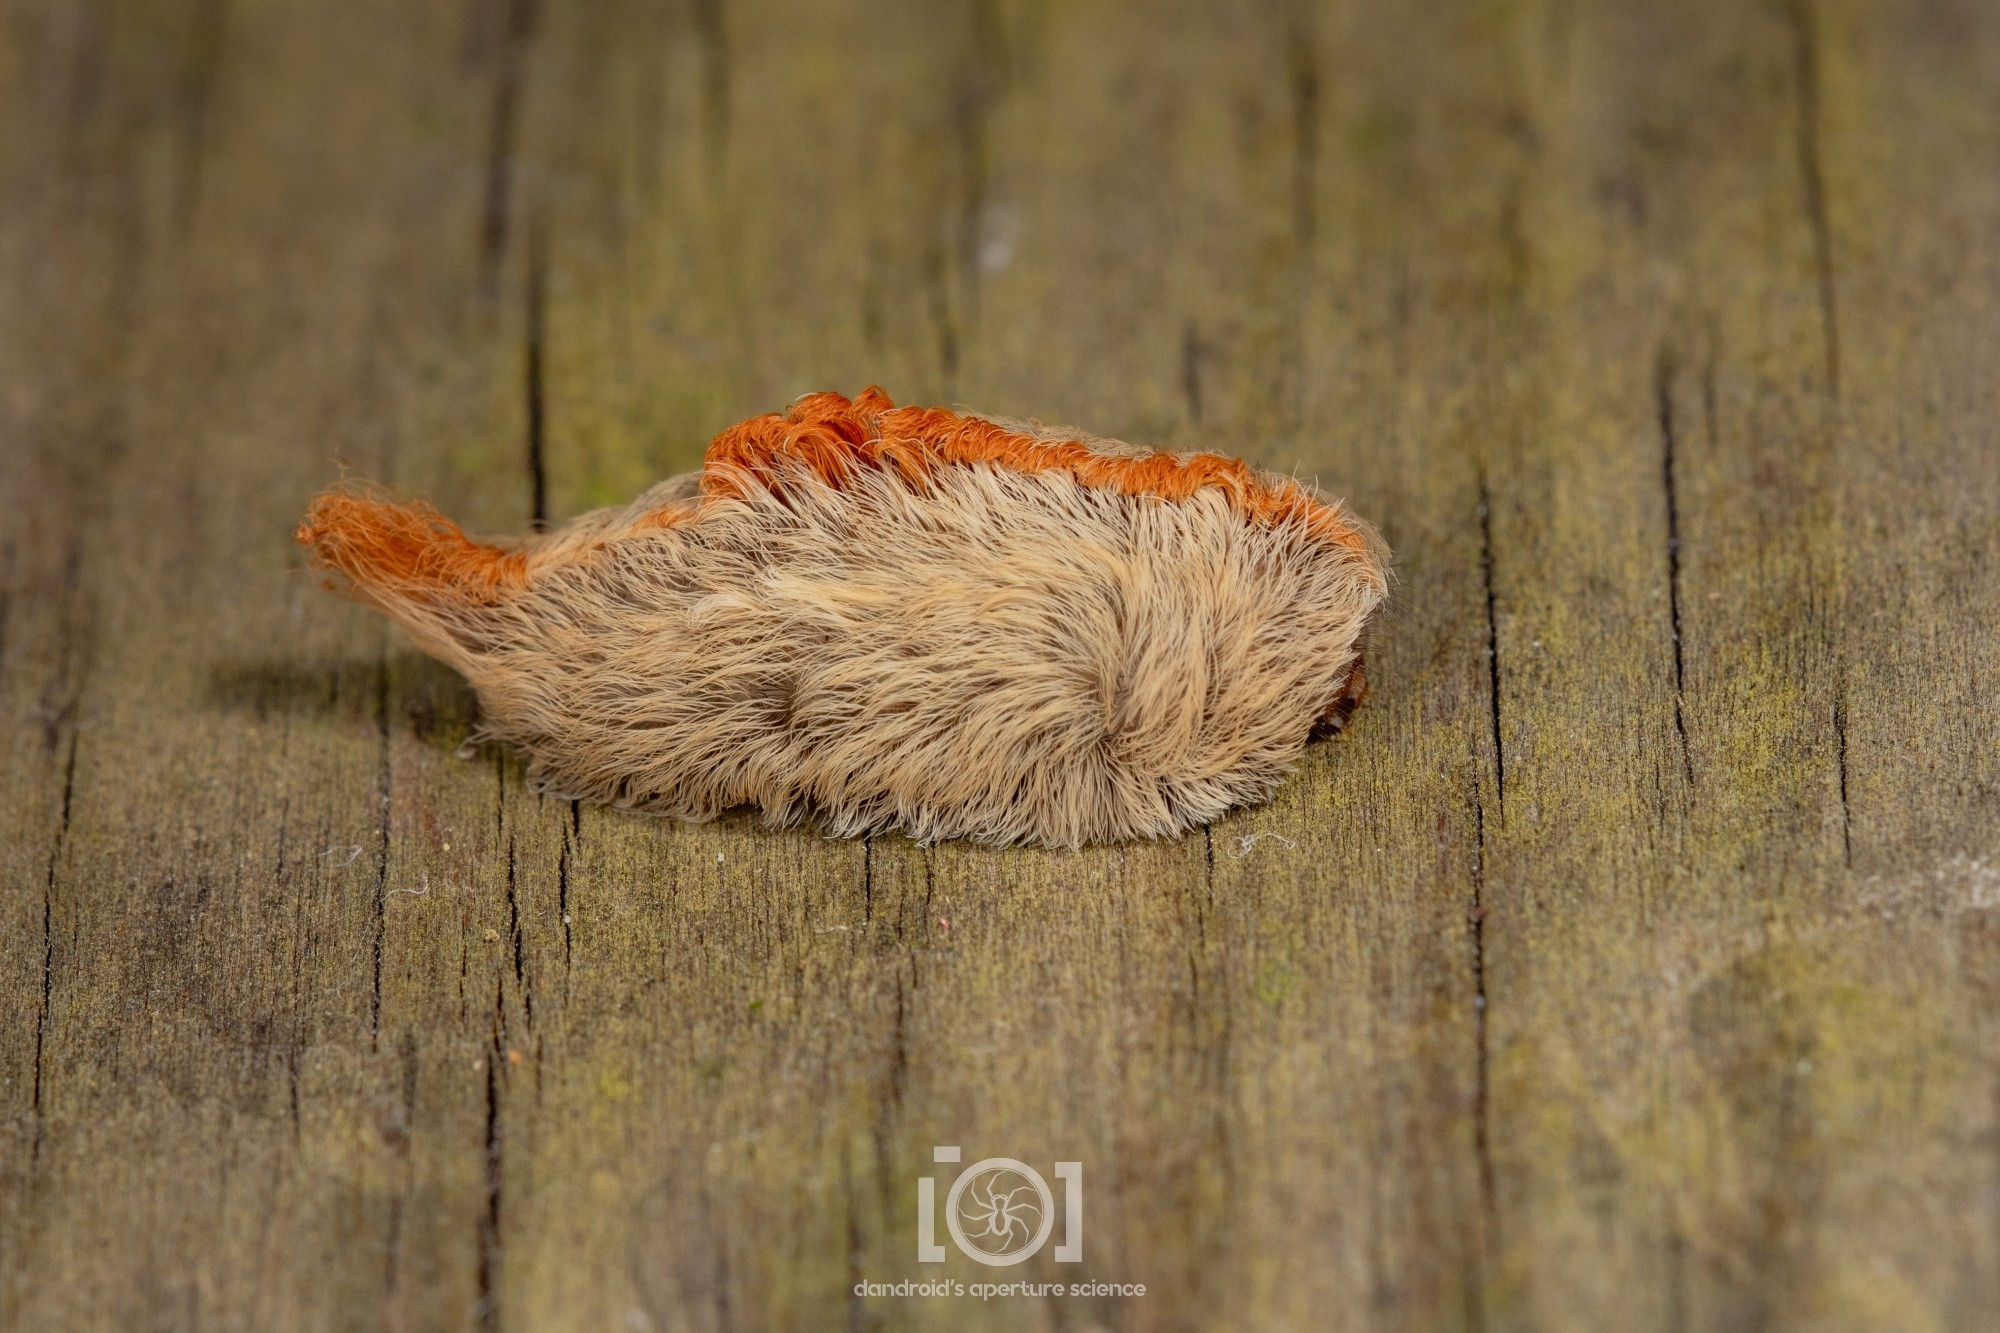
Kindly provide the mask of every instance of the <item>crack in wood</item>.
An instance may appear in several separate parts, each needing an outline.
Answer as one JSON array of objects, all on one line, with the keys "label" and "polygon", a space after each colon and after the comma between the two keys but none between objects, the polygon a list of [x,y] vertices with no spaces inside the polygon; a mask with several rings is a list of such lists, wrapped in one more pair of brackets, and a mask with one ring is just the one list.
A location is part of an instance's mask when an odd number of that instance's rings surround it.
[{"label": "crack in wood", "polygon": [[927,250],[924,273],[940,366],[944,397],[949,398],[954,394],[959,362],[959,333],[952,311],[945,271],[945,259],[941,248],[934,244]]},{"label": "crack in wood", "polygon": [[370,1005],[370,1050],[378,1051],[382,1003],[382,974],[386,932],[386,905],[391,836],[391,749],[389,716],[390,690],[386,645],[377,664],[376,712],[378,755],[376,794],[378,806],[378,858],[374,901]]},{"label": "crack in wood", "polygon": [[[1207,952],[1207,918],[1213,910],[1215,875],[1213,824],[1202,826],[1203,846],[1203,874],[1201,895],[1193,901],[1195,932],[1194,942],[1187,955],[1190,1016],[1199,1015],[1202,1003],[1202,962]],[[1199,1030],[1191,1034],[1199,1046]]]},{"label": "crack in wood", "polygon": [[526,58],[538,20],[536,0],[508,0],[488,126],[488,147],[481,212],[480,253],[482,273],[489,284],[497,276],[509,234],[514,161],[524,83]]},{"label": "crack in wood", "polygon": [[401,1162],[403,1179],[388,1199],[389,1214],[384,1241],[384,1303],[391,1303],[399,1293],[401,1271],[400,1256],[403,1233],[403,1213],[405,1200],[412,1190],[413,1156],[412,1150],[416,1119],[417,1088],[419,1075],[416,1033],[405,1030],[398,1042],[398,1062],[400,1066],[400,1097],[397,1107],[399,1118],[385,1137],[392,1151]]},{"label": "crack in wood", "polygon": [[545,453],[546,410],[545,390],[546,248],[544,230],[539,223],[531,229],[525,290],[524,403],[526,460],[529,477],[532,529],[538,531],[546,530],[549,520],[548,487]]},{"label": "crack in wood", "polygon": [[727,17],[724,0],[693,0],[692,15],[701,64],[701,119],[704,153],[711,180],[720,183],[727,154],[731,123],[731,75]]},{"label": "crack in wood", "polygon": [[69,735],[57,830],[51,850],[44,886],[42,922],[43,945],[40,993],[37,1008],[33,1047],[32,1130],[30,1160],[31,1171],[39,1163],[45,1139],[46,1033],[52,1007],[53,979],[53,901],[58,870],[72,820],[75,767],[79,732],[73,727]]},{"label": "crack in wood", "polygon": [[[306,1032],[304,961],[302,942],[308,935],[305,919],[306,894],[295,892],[291,896],[293,936],[291,943],[291,999],[288,1037],[285,1053],[289,1115],[294,1149],[300,1148],[302,1140],[299,1077]],[[281,800],[276,832],[276,855],[272,878],[274,883],[283,885],[286,877],[289,817],[292,799],[289,794]],[[280,724],[280,760],[286,756],[290,724],[288,714]]]},{"label": "crack in wood", "polygon": [[1203,424],[1204,410],[1202,375],[1204,352],[1195,321],[1189,318],[1184,326],[1181,348],[1181,386],[1191,422],[1198,428]]},{"label": "crack in wood", "polygon": [[52,756],[62,743],[65,727],[74,741],[74,722],[80,703],[84,670],[93,651],[87,621],[80,631],[78,605],[80,596],[83,553],[81,539],[71,541],[64,557],[62,579],[62,607],[57,665],[41,696],[40,709],[44,749]]},{"label": "crack in wood", "polygon": [[77,721],[83,690],[94,656],[94,634],[78,625],[84,543],[80,537],[70,541],[63,562],[60,643],[55,671],[48,687],[56,697],[45,693],[41,701],[44,747],[51,753],[66,740],[58,815],[43,883],[41,976],[33,1040],[32,1129],[30,1160],[30,1180],[40,1161],[46,1137],[47,1070],[46,1065],[47,1030],[52,1014],[54,961],[53,905],[60,868],[73,820],[76,766],[82,728]]},{"label": "crack in wood", "polygon": [[1784,13],[1792,33],[1797,114],[1797,155],[1806,212],[1812,234],[1822,329],[1823,351],[1829,398],[1837,403],[1840,396],[1840,349],[1833,256],[1820,139],[1821,106],[1818,23],[1810,0],[1789,0]]},{"label": "crack in wood", "polygon": [[967,67],[959,82],[955,106],[956,146],[960,188],[956,224],[956,258],[959,278],[962,327],[977,326],[980,298],[981,252],[985,234],[991,181],[990,118],[1004,84],[1004,70],[998,66],[1004,52],[1004,32],[993,0],[973,0],[971,37]]},{"label": "crack in wood", "polygon": [[[1821,141],[1821,68],[1817,14],[1810,0],[1788,0],[1784,13],[1792,35],[1797,128],[1796,151],[1807,219],[1812,236],[1828,404],[1837,415],[1841,397],[1841,360],[1837,294]],[[1842,674],[1831,713],[1835,736],[1844,866],[1852,866],[1852,821],[1848,790],[1847,713],[1844,664],[1836,664]]]},{"label": "crack in wood", "polygon": [[302,1045],[295,1032],[294,1039],[288,1046],[285,1056],[288,1096],[288,1115],[294,1150],[302,1145],[302,1118],[300,1100],[300,1066],[302,1058]]},{"label": "crack in wood", "polygon": [[507,839],[507,860],[505,897],[509,915],[509,932],[512,964],[517,985],[521,987],[524,1014],[531,1029],[533,1024],[533,1002],[525,981],[524,946],[517,894],[517,860],[515,840],[510,834]]},{"label": "crack in wood", "polygon": [[207,137],[216,83],[226,41],[228,0],[199,0],[194,10],[188,60],[177,92],[182,133],[177,144],[174,216],[184,239],[191,226],[200,197]]},{"label": "crack in wood", "polygon": [[1847,723],[1847,692],[1844,681],[1839,687],[1833,707],[1832,719],[1836,737],[1837,753],[1838,794],[1840,803],[1843,864],[1849,867],[1853,866],[1852,845],[1852,820],[1849,796],[1849,765]]},{"label": "crack in wood", "polygon": [[485,1122],[484,1126],[485,1208],[481,1216],[477,1240],[476,1298],[474,1310],[481,1329],[490,1331],[499,1328],[497,1292],[502,1256],[503,1186],[503,1142],[499,1098],[500,1070],[506,1058],[505,1033],[504,981],[496,977],[490,1045],[485,1072]]},{"label": "crack in wood", "polygon": [[564,828],[558,855],[558,905],[563,935],[564,997],[567,1002],[572,962],[572,936],[570,902],[570,889],[571,859],[573,847],[571,831]]},{"label": "crack in wood", "polygon": [[[1497,1251],[1499,1234],[1496,1177],[1491,1146],[1489,1016],[1484,922],[1487,915],[1487,872],[1490,844],[1480,783],[1475,773],[1472,788],[1475,835],[1471,905],[1468,912],[1473,979],[1475,1070],[1473,1130],[1487,1254]],[[1500,677],[1491,517],[1492,501],[1483,467],[1478,478],[1478,512],[1481,539],[1480,560],[1485,608],[1489,738],[1493,757],[1498,822],[1504,827],[1505,764],[1500,715]],[[1474,1291],[1475,1325],[1483,1325],[1483,1295]]]},{"label": "crack in wood", "polygon": [[1203,825],[1204,873],[1204,891],[1207,901],[1212,903],[1214,888],[1214,873],[1215,867],[1213,841],[1213,825]]},{"label": "crack in wood", "polygon": [[1675,367],[1667,350],[1663,348],[1655,364],[1655,405],[1662,443],[1662,473],[1667,531],[1668,588],[1674,673],[1674,724],[1681,754],[1684,777],[1691,792],[1693,785],[1693,771],[1684,708],[1685,680],[1682,564],[1676,458],[1677,437],[1673,398]]},{"label": "crack in wood", "polygon": [[[1498,1249],[1498,1213],[1496,1176],[1491,1145],[1489,1016],[1484,929],[1486,914],[1486,868],[1489,845],[1483,804],[1476,775],[1472,792],[1475,821],[1475,845],[1471,881],[1471,904],[1467,914],[1473,979],[1473,1027],[1475,1062],[1472,1125],[1485,1240],[1484,1252],[1490,1254]],[[1483,1302],[1475,1283],[1475,1326],[1483,1325]]]},{"label": "crack in wood", "polygon": [[1302,252],[1311,247],[1317,232],[1317,168],[1320,145],[1320,114],[1322,82],[1317,49],[1306,19],[1294,19],[1287,34],[1287,72],[1293,124],[1293,151],[1291,165],[1292,222],[1295,242]]},{"label": "crack in wood", "polygon": [[1488,704],[1490,739],[1495,764],[1497,813],[1503,826],[1505,815],[1505,766],[1500,713],[1500,675],[1497,630],[1496,598],[1491,523],[1491,504],[1487,481],[1482,469],[1478,484],[1478,514],[1481,540],[1480,559],[1484,598],[1486,641],[1485,652],[1488,671]]}]

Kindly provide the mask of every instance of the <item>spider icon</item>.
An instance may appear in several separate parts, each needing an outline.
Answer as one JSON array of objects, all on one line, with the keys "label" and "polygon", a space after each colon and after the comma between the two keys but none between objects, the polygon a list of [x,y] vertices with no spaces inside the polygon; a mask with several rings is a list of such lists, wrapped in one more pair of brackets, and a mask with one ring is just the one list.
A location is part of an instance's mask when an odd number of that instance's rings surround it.
[{"label": "spider icon", "polygon": [[991,1247],[983,1244],[979,1247],[995,1254],[1010,1252],[1031,1241],[1044,1214],[1040,1193],[1035,1184],[1008,1168],[997,1168],[980,1174],[968,1187],[959,1208],[967,1240],[995,1242]]},{"label": "spider icon", "polygon": [[1040,1250],[1050,1234],[1054,1220],[1054,1200],[1045,1180],[1029,1165],[1012,1158],[989,1158],[974,1164],[955,1182],[945,1204],[946,1222],[961,1251],[979,1262],[998,1267],[1021,1262]]}]

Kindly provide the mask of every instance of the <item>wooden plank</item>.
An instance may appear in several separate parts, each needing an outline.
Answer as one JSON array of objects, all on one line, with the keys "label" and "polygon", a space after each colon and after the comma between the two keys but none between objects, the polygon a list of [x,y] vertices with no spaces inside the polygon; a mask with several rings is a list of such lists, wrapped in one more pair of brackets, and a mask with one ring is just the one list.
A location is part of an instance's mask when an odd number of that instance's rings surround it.
[{"label": "wooden plank", "polygon": [[95,515],[90,482],[116,458],[111,436],[119,403],[98,391],[96,377],[116,366],[122,347],[111,331],[123,315],[136,258],[124,241],[119,144],[22,132],[24,126],[63,122],[66,89],[18,49],[10,49],[0,84],[6,100],[0,139],[0,272],[10,299],[0,304],[0,339],[10,365],[0,457],[0,818],[0,992],[0,1171],[0,1321],[8,1320],[24,1278],[18,1261],[33,1221],[33,1178],[45,1145],[44,1083],[55,867],[66,836],[77,728],[77,696],[91,656],[91,606],[79,579],[83,538]]},{"label": "wooden plank", "polygon": [[[0,1327],[1686,1327],[1976,1327],[1996,1296],[1996,729],[1992,308],[1998,24],[1970,0],[1571,5],[722,3],[234,5],[23,6],[0,33],[0,726]],[[617,500],[695,461],[712,430],[806,390],[874,382],[909,401],[961,401],[1176,446],[1213,444],[1319,478],[1380,519],[1399,554],[1397,599],[1368,649],[1376,696],[1273,802],[1182,842],[1052,855],[660,822],[539,799],[508,755],[456,756],[476,717],[468,689],[302,575],[287,531],[337,456],[495,532]],[[936,1144],[1086,1168],[1086,1278],[1147,1283],[1148,1297],[1046,1303],[854,1299],[852,1283],[917,1277],[915,1188]],[[1001,1274],[952,1257],[950,1277],[1070,1279],[1046,1257]]]},{"label": "wooden plank", "polygon": [[[1844,301],[1846,262],[1880,275],[1874,257],[1906,223],[1914,189],[1842,159],[1868,140],[1872,96],[1928,85],[1938,99],[1889,133],[1892,141],[1936,143],[1956,98],[1978,100],[1980,56],[1918,75],[1941,19],[1799,4],[1761,13],[1592,14],[1523,64],[1528,114],[1538,145],[1522,201],[1527,264],[1519,396],[1496,480],[1494,528],[1504,813],[1493,839],[1486,928],[1500,1256],[1494,1303],[1522,1326],[1727,1326],[1847,1322],[1856,1326],[1967,1327],[1991,1282],[1983,1204],[1943,1164],[1946,1148],[1991,1132],[1991,1099],[1978,1034],[1990,1021],[1990,963],[1961,923],[1886,931],[1870,904],[1891,884],[1938,877],[1963,905],[1993,834],[1993,806],[1935,790],[1924,767],[1901,762],[1864,803],[1856,773],[1883,774],[1884,754],[1856,735],[1856,684],[1902,635],[1931,633],[1943,606],[1898,600],[1892,626],[1874,605],[1899,566],[1957,567],[1896,534],[1880,544],[1852,540],[1878,477],[1927,452],[1856,415],[1899,399],[1882,368],[1916,307],[1879,294],[1873,310]],[[1892,725],[1961,783],[1991,769],[1992,723],[1952,709],[1937,677],[1908,679]],[[1930,842],[1893,831],[1898,811],[1938,801],[1957,814]],[[1991,439],[1967,434],[1934,467],[1984,477]],[[1905,1243],[1937,1228],[1935,1199],[1964,1200],[1957,1244]],[[1966,13],[1954,39],[1986,51],[1996,34]],[[1960,162],[1978,154],[1969,137],[1939,151]]]},{"label": "wooden plank", "polygon": [[[1293,1316],[1368,1282],[1381,1306],[1458,1322],[1477,1309],[1466,1261],[1478,1244],[1471,938],[1464,924],[1474,858],[1468,765],[1485,730],[1483,632],[1471,625],[1395,716],[1409,748],[1347,792],[1334,754],[1316,755],[1310,792],[1195,847],[1110,850],[1053,858],[874,842],[857,905],[851,879],[822,890],[833,916],[786,912],[791,928],[863,935],[868,950],[822,972],[818,940],[788,945],[827,985],[787,1006],[795,1025],[852,1024],[845,1069],[829,1073],[785,1043],[690,1059],[670,1030],[722,1025],[730,992],[679,983],[615,1044],[584,1006],[631,1005],[626,961],[571,994],[568,1015],[625,1068],[706,1066],[715,1085],[658,1085],[661,1127],[640,1140],[603,1138],[598,1074],[580,1079],[538,1146],[521,1231],[578,1237],[575,1252],[541,1257],[521,1299],[537,1323],[562,1308],[615,1314],[627,1291],[659,1325],[792,1321],[845,1278],[909,1276],[914,1182],[934,1141],[1088,1163],[1093,1273],[1141,1281],[1190,1322],[1217,1318],[1245,1293]],[[1298,164],[1316,154],[1310,97],[1327,33],[1248,12],[1094,13],[939,20],[924,10],[873,23],[833,12],[804,32],[733,12],[728,86],[761,90],[720,110],[700,29],[544,29],[548,69],[573,72],[581,126],[551,117],[549,156],[590,183],[549,221],[550,494],[602,502],[674,466],[694,461],[656,424],[696,407],[715,425],[810,387],[849,387],[904,366],[915,394],[960,396],[1002,411],[1090,414],[1088,425],[1173,444],[1216,439],[1289,465],[1360,471],[1378,443],[1263,353],[1273,340],[1302,340],[1297,312],[1271,322],[1263,301],[1313,269],[1318,182]],[[623,885],[669,878],[660,831],[585,815],[590,877]],[[1424,421],[1370,474],[1403,523],[1449,524],[1425,497]],[[1459,583],[1463,601],[1418,612],[1388,660],[1436,663],[1435,642],[1478,605],[1476,586]],[[1396,869],[1380,909],[1356,901],[1325,868],[1350,854]],[[677,35],[686,48],[662,110],[642,92]],[[741,1079],[776,1104],[820,1107],[806,1124],[743,1109]],[[872,1305],[857,1318],[962,1321],[968,1316]],[[1341,435],[1342,453],[1302,443],[1307,413]],[[1399,383],[1362,418],[1383,421],[1419,390]],[[1429,780],[1447,792],[1448,816],[1403,794]],[[623,1156],[669,1165],[658,1180],[615,1171]],[[739,957],[726,917],[699,939]],[[1391,324],[1396,290],[1377,286],[1371,318]],[[670,975],[707,969],[666,944]],[[1290,60],[1309,67],[1274,88],[1265,71]],[[1458,472],[1460,516],[1474,509],[1469,465]],[[1339,1199],[1368,1199],[1368,1221],[1348,1220]],[[747,1220],[745,1194],[785,1219]],[[1241,45],[1218,69],[1218,31]],[[753,936],[753,974],[776,945]],[[1460,571],[1478,557],[1461,524]],[[1449,378],[1444,351],[1418,374]],[[1357,76],[1382,53],[1351,55]]]},{"label": "wooden plank", "polygon": [[[0,1047],[0,1317],[11,1326],[40,1284],[31,1256],[48,1223],[50,1140],[61,1133],[54,1086],[53,975],[69,955],[58,874],[69,846],[77,753],[88,727],[80,703],[104,634],[101,591],[87,575],[86,554],[106,535],[103,487],[122,462],[130,402],[119,390],[135,347],[130,331],[145,266],[138,242],[142,171],[160,144],[142,132],[147,111],[163,100],[165,59],[115,42],[115,17],[98,7],[65,13],[16,16],[5,58],[4,237],[7,447],[0,453],[0,547],[4,547],[0,621],[0,698],[4,698],[6,762],[0,769],[5,970],[0,986],[7,1038]],[[56,50],[69,57],[59,68],[46,57]]]},{"label": "wooden plank", "polygon": [[2000,31],[1988,10],[1946,6],[1927,13],[1838,4],[1818,18],[1821,127],[1840,353],[1835,543],[1842,674],[1839,694],[1852,877],[1821,933],[1800,942],[1817,971],[1801,1000],[1818,1008],[1813,1026],[1814,1116],[1802,1148],[1827,1157],[1813,1275],[1826,1298],[1918,1326],[1973,1329],[1986,1321],[2000,1287],[2000,1200],[1993,1192],[1995,1009],[2000,974],[1993,861],[2000,780],[2000,723],[1988,701],[2000,644],[1989,631],[2000,588],[1993,571],[2000,472],[1989,367],[1996,326],[1992,254],[1973,238],[1992,233],[2000,208],[1991,171],[1997,131],[1985,109],[2000,60]]},{"label": "wooden plank", "polygon": [[[486,79],[472,95],[421,70],[452,69],[460,32],[395,10],[231,12],[215,53],[193,40],[212,16],[111,5],[73,32],[52,24],[23,60],[70,72],[72,134],[106,145],[126,291],[79,349],[87,382],[73,402],[108,405],[117,469],[81,479],[97,516],[76,535],[95,648],[77,706],[74,802],[52,880],[42,1148],[27,1179],[20,1245],[8,1245],[10,1321],[33,1327],[459,1323],[477,1304],[479,1220],[486,1210],[484,1081],[469,1072],[436,1086],[491,1026],[484,1003],[454,1025],[441,1005],[399,1013],[394,943],[404,888],[422,893],[423,844],[384,859],[383,833],[476,785],[482,816],[492,811],[492,775],[422,785],[389,810],[391,745],[434,694],[463,711],[463,690],[429,668],[386,667],[369,618],[331,605],[299,574],[287,531],[338,453],[380,470],[399,432],[452,428],[428,453],[479,440],[484,337],[453,326],[475,288]],[[86,275],[101,251],[51,235],[49,247],[73,277]],[[438,946],[419,975],[443,989],[465,965]],[[393,1038],[417,1026],[437,1035],[414,1056]],[[501,884],[496,857],[478,868],[481,891]],[[509,354],[505,403],[519,382]]]}]

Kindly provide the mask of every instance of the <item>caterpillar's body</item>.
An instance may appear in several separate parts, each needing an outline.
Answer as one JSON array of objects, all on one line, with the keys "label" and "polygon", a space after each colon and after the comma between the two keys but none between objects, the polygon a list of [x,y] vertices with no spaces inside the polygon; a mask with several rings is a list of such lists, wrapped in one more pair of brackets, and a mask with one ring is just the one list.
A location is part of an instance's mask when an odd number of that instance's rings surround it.
[{"label": "caterpillar's body", "polygon": [[626,508],[593,512],[544,537],[480,545],[428,509],[341,490],[319,496],[298,535],[316,560],[474,684],[486,734],[522,747],[549,792],[697,819],[754,804],[775,824],[815,816],[842,835],[900,827],[914,837],[1060,845],[1173,834],[1270,795],[1315,730],[1339,726],[1361,694],[1357,635],[1385,593],[1384,553],[1372,533],[1306,487],[1212,454],[1168,455],[935,409],[899,409],[874,388],[854,399],[823,393],[719,435],[701,473],[663,483]]}]

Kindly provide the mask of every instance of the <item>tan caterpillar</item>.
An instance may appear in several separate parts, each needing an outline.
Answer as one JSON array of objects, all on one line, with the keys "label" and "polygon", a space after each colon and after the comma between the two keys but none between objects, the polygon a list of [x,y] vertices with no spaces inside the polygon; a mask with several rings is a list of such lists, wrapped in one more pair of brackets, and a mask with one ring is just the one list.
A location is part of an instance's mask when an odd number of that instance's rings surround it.
[{"label": "tan caterpillar", "polygon": [[941,409],[899,408],[875,387],[852,399],[826,392],[728,429],[709,446],[702,471],[662,482],[628,506],[589,512],[548,535],[477,542],[429,507],[346,487],[317,496],[296,536],[342,591],[387,613],[425,650],[466,675],[483,707],[480,734],[520,746],[545,792],[699,820],[753,805],[775,826],[813,818],[838,835],[900,829],[915,838],[1056,845],[1174,835],[1271,794],[1312,736],[1339,728],[1364,692],[1357,638],[1386,593],[1386,551],[1371,529],[1307,486],[1213,453],[1176,454]]}]

